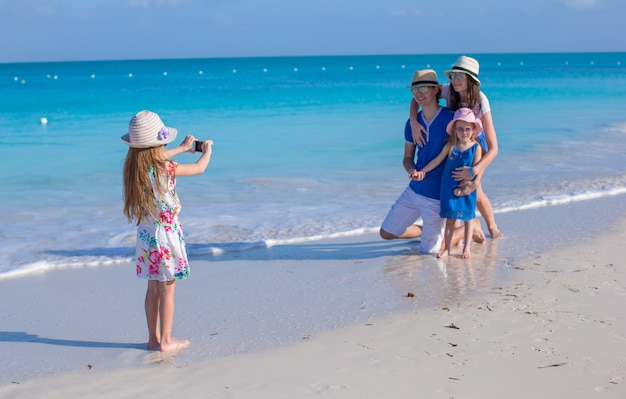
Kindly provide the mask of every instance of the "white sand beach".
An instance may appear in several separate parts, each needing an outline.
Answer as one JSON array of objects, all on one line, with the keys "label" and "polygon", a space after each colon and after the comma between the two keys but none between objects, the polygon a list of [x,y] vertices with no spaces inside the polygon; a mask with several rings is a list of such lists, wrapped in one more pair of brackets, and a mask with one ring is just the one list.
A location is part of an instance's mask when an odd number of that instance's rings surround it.
[{"label": "white sand beach", "polygon": [[144,350],[145,324],[142,305],[145,282],[133,278],[133,265],[61,270],[27,277],[0,281],[2,303],[0,398],[296,398],[317,397],[340,398],[531,398],[626,398],[626,323],[623,304],[626,299],[626,273],[623,250],[626,239],[626,220],[622,220],[596,240],[545,252],[523,260],[491,259],[488,246],[478,247],[471,263],[454,258],[440,265],[413,252],[409,242],[384,242],[372,234],[263,251],[253,259],[234,256],[193,261],[192,277],[178,285],[175,335],[191,339],[192,346],[182,353],[165,355]]}]

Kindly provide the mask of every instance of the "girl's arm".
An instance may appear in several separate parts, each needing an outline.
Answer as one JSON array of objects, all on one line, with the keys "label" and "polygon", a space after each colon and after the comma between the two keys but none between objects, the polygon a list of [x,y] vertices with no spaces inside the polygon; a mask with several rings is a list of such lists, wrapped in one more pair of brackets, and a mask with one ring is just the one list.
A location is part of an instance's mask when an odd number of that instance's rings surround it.
[{"label": "girl's arm", "polygon": [[481,180],[485,170],[495,158],[498,153],[498,143],[495,129],[492,117],[492,113],[489,112],[481,116],[481,121],[482,123],[488,150],[485,154],[482,154],[482,147],[481,152],[482,156],[479,162],[474,165],[474,174],[478,177],[479,181]]},{"label": "girl's arm", "polygon": [[432,160],[421,170],[419,172],[426,174],[434,169],[445,160],[449,153],[451,147],[451,143],[446,143],[442,150],[437,156],[437,157]]},{"label": "girl's arm", "polygon": [[476,149],[475,154],[474,152],[473,167],[474,167],[480,162],[483,156],[483,150],[479,143]]},{"label": "girl's arm", "polygon": [[412,132],[413,141],[420,147],[424,146],[426,142],[424,135],[425,131],[424,127],[418,122],[417,118],[419,106],[418,105],[414,98],[412,98],[410,104],[410,110],[409,119]]},{"label": "girl's arm", "polygon": [[180,145],[163,151],[164,155],[166,159],[170,159],[177,155],[178,155],[184,152],[189,152],[193,153],[196,152],[192,148],[193,144],[196,139],[193,135],[187,135],[183,141]]},{"label": "girl's arm", "polygon": [[200,158],[193,164],[177,164],[175,172],[176,176],[189,176],[203,174],[208,165],[212,154],[212,150],[213,140],[207,140],[202,143],[202,154]]}]

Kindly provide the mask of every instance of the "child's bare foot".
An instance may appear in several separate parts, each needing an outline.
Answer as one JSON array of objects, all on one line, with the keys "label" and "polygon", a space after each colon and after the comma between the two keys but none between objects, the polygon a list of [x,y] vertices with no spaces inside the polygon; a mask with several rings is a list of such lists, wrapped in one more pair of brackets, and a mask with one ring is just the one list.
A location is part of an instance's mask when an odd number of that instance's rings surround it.
[{"label": "child's bare foot", "polygon": [[474,219],[474,224],[472,233],[472,237],[474,241],[478,243],[482,243],[485,242],[486,238],[481,225],[480,220],[476,219]]},{"label": "child's bare foot", "polygon": [[147,350],[152,351],[161,349],[160,348],[160,343],[158,342],[148,342],[147,346]]},{"label": "child's bare foot", "polygon": [[489,229],[491,237],[494,238],[501,238],[504,236],[502,232],[500,232],[497,226],[496,226]]},{"label": "child's bare foot", "polygon": [[163,352],[167,352],[184,349],[188,347],[189,347],[190,343],[188,340],[179,340],[173,337],[167,342],[162,342],[160,346],[160,351]]},{"label": "child's bare foot", "polygon": [[439,259],[444,259],[448,256],[448,252],[449,251],[445,250],[440,252],[435,256]]},{"label": "child's bare foot", "polygon": [[464,248],[461,258],[463,259],[467,259],[471,258],[471,253],[469,248],[465,249]]},{"label": "child's bare foot", "polygon": [[158,338],[156,337],[160,336],[157,334],[156,336],[150,335],[149,334],[149,339],[147,345],[147,350],[151,351],[155,350],[159,350],[160,346],[160,342]]}]

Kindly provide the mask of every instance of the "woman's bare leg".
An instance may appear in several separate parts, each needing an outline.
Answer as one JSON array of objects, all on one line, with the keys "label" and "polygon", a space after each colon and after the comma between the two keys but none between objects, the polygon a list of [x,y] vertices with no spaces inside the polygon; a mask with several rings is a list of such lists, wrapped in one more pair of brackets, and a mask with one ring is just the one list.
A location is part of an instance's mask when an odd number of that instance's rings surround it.
[{"label": "woman's bare leg", "polygon": [[499,238],[503,237],[503,235],[498,228],[490,201],[487,196],[482,189],[482,184],[477,189],[477,207],[483,217],[484,218],[491,236],[493,238]]}]

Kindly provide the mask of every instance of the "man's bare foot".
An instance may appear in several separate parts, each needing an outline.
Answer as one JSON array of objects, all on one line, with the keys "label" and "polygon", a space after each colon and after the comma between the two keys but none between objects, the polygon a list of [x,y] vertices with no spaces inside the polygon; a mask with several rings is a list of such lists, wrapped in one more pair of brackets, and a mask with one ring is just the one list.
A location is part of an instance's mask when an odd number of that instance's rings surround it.
[{"label": "man's bare foot", "polygon": [[476,219],[475,218],[473,223],[474,223],[472,235],[473,240],[478,243],[483,243],[486,239],[486,237],[482,229],[481,225],[480,220]]},{"label": "man's bare foot", "polygon": [[188,348],[190,344],[191,343],[187,340],[179,340],[175,338],[172,337],[167,343],[163,342],[161,343],[160,347],[160,351],[163,352],[167,352]]},{"label": "man's bare foot", "polygon": [[499,230],[496,225],[495,227],[489,229],[491,237],[492,238],[500,238],[504,237],[503,233],[499,231]]}]

